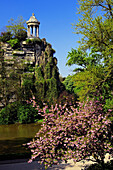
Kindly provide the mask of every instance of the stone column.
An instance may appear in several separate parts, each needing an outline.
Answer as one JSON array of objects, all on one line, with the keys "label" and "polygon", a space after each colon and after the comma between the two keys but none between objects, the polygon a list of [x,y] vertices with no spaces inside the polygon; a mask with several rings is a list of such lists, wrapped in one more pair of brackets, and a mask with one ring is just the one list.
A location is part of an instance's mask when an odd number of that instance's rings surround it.
[{"label": "stone column", "polygon": [[27,37],[29,37],[29,27],[27,25]]},{"label": "stone column", "polygon": [[30,37],[30,26],[28,26],[27,29],[27,37]]},{"label": "stone column", "polygon": [[32,34],[32,27],[30,25],[30,37]]},{"label": "stone column", "polygon": [[37,34],[36,32],[38,38],[39,36],[39,27],[37,25]]},{"label": "stone column", "polygon": [[33,27],[33,36],[35,37],[36,36],[35,31],[35,24]]},{"label": "stone column", "polygon": [[37,38],[37,26],[35,26],[35,35]]}]

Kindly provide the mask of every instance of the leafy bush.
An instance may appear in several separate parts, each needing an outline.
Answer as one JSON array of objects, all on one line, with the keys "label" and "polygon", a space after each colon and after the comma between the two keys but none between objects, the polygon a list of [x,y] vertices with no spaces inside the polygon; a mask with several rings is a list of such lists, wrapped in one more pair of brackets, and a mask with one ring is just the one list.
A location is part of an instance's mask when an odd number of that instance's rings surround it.
[{"label": "leafy bush", "polygon": [[38,111],[30,105],[26,104],[28,105],[24,105],[18,108],[17,115],[19,124],[20,123],[25,123],[23,124],[27,123],[31,123],[35,122],[39,120],[39,118],[40,118],[42,117],[38,115]]},{"label": "leafy bush", "polygon": [[32,44],[33,45],[42,43],[42,40],[39,38],[34,38],[32,39],[28,39],[25,41],[29,44]]},{"label": "leafy bush", "polygon": [[19,42],[20,42],[26,39],[27,37],[27,32],[24,30],[20,30],[16,33],[15,38],[19,40]]},{"label": "leafy bush", "polygon": [[17,122],[22,123],[32,123],[38,121],[39,119],[43,119],[41,118],[43,117],[38,114],[38,110],[36,110],[34,106],[33,108],[32,105],[25,103],[15,102],[13,103],[8,105],[0,111],[0,124],[12,124]]},{"label": "leafy bush", "polygon": [[12,124],[18,121],[17,115],[17,111],[19,106],[19,103],[18,102],[14,102],[14,103],[8,105],[0,111],[0,124]]},{"label": "leafy bush", "polygon": [[26,43],[30,44],[28,43],[31,43],[31,39],[27,39],[26,42]]},{"label": "leafy bush", "polygon": [[18,39],[9,39],[11,40],[7,41],[11,46],[13,49],[16,49],[20,47],[20,44]]},{"label": "leafy bush", "polygon": [[84,159],[90,159],[90,156],[93,156],[94,160],[98,163],[102,165],[104,164],[105,153],[113,154],[112,142],[113,140],[113,134],[110,127],[112,122],[108,119],[110,111],[109,110],[106,114],[103,110],[103,106],[101,98],[98,102],[97,100],[88,101],[88,99],[86,103],[79,103],[78,109],[71,105],[56,105],[55,107],[51,106],[50,110],[47,105],[43,109],[45,119],[42,127],[36,135],[34,140],[27,144],[31,150],[32,156],[29,162],[32,162],[36,157],[40,157],[39,163],[45,163],[45,167],[49,167],[53,164],[57,164],[61,160],[67,161],[68,159],[72,159],[76,162],[80,161]]},{"label": "leafy bush", "polygon": [[12,36],[11,32],[1,32],[0,40],[3,42],[5,42],[9,41],[12,37]]},{"label": "leafy bush", "polygon": [[74,87],[75,89],[73,78],[72,80],[72,76],[68,75],[70,76],[67,76],[63,82],[64,85],[67,91],[71,93],[74,93]]}]

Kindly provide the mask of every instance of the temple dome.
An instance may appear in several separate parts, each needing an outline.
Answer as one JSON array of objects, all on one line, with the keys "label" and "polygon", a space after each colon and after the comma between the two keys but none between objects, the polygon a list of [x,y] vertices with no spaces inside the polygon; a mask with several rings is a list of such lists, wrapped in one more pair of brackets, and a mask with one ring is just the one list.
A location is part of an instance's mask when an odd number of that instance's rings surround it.
[{"label": "temple dome", "polygon": [[36,18],[34,14],[35,13],[33,13],[29,20],[26,22],[27,24],[31,23],[35,23],[40,24],[40,23]]}]

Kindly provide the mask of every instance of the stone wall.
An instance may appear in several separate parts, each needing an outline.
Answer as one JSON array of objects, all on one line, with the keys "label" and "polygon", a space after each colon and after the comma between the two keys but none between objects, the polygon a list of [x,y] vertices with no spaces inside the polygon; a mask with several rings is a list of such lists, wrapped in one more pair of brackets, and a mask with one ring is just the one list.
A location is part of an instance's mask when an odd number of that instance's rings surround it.
[{"label": "stone wall", "polygon": [[[24,59],[26,63],[29,63],[35,65],[33,66],[38,65],[40,66],[41,65],[45,66],[50,59],[50,58],[54,56],[53,55],[55,52],[52,48],[52,46],[46,42],[46,41],[45,37],[44,39],[37,41],[39,39],[36,39],[36,43],[34,40],[34,42],[30,41],[32,42],[23,41],[21,44],[21,46],[20,50],[13,50],[13,48],[7,43],[2,43],[1,41],[1,46],[4,51],[4,59],[8,61],[7,62],[11,64],[12,63],[13,65],[13,62],[11,62],[14,56],[17,56],[18,58],[18,60]],[[54,64],[57,65],[57,59],[54,57]]]}]

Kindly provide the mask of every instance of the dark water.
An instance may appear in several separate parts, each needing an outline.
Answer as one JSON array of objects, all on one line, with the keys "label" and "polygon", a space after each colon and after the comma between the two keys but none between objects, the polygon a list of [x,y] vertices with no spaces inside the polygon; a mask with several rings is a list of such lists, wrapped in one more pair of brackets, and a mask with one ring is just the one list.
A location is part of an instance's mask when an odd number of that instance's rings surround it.
[{"label": "dark water", "polygon": [[23,144],[29,142],[35,135],[41,127],[41,123],[35,123],[31,124],[22,124],[6,125],[0,125],[0,160],[8,159],[12,159],[18,157],[20,155],[21,158],[21,155],[25,156],[31,153],[30,152],[27,148],[28,147],[24,147]]}]

